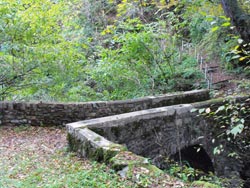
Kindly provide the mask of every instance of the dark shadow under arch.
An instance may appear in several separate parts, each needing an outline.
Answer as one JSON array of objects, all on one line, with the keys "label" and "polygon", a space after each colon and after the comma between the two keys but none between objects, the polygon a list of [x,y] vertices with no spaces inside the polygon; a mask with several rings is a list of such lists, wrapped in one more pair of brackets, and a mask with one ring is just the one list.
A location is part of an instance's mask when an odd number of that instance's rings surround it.
[{"label": "dark shadow under arch", "polygon": [[182,164],[188,163],[190,167],[203,171],[205,173],[213,172],[214,174],[214,169],[213,164],[209,156],[205,150],[204,148],[199,145],[194,145],[184,148],[179,152],[178,152],[170,157],[172,159],[178,162],[180,161],[180,157],[179,157],[181,154],[181,161],[184,163]]}]

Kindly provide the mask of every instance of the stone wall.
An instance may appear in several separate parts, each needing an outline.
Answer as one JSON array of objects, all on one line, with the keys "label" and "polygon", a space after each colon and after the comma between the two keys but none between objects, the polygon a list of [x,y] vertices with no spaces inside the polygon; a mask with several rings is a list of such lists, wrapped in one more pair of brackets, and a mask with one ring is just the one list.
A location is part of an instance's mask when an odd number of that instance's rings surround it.
[{"label": "stone wall", "polygon": [[[163,163],[165,159],[176,155],[180,151],[190,146],[201,146],[207,153],[214,166],[210,167],[205,167],[208,168],[215,169],[217,174],[221,175],[225,174],[224,167],[220,164],[225,164],[225,159],[222,157],[219,158],[213,154],[213,149],[222,141],[217,139],[216,143],[212,143],[212,139],[214,138],[214,134],[219,130],[211,123],[206,121],[202,118],[197,116],[197,113],[193,113],[189,112],[195,107],[191,104],[186,104],[184,105],[177,105],[146,110],[113,116],[84,121],[77,123],[82,123],[81,128],[87,127],[89,129],[102,136],[108,140],[126,146],[128,150],[140,155],[151,159],[155,165],[161,168],[166,168],[167,163]],[[239,166],[231,163],[227,159],[228,167],[231,170],[239,169]]]},{"label": "stone wall", "polygon": [[[71,138],[75,137],[79,139],[82,130],[87,129],[91,130],[101,136],[114,143],[124,145],[130,151],[153,160],[157,166],[161,167],[163,160],[168,157],[175,155],[180,150],[189,146],[202,144],[205,150],[212,156],[212,148],[214,147],[212,144],[211,130],[205,122],[194,113],[189,112],[194,108],[192,104],[180,104],[182,105],[177,105],[146,110],[106,117],[88,120],[67,124],[67,128]],[[75,141],[70,144],[74,145]],[[76,148],[79,146],[71,146]],[[91,139],[84,139],[89,141]],[[84,133],[83,137],[85,137]]]},{"label": "stone wall", "polygon": [[[236,176],[240,180],[240,173],[249,174],[248,164],[250,153],[248,148],[238,159],[228,156],[233,151],[240,154],[239,148],[235,148],[234,144],[230,142],[226,142],[224,138],[217,137],[221,130],[220,125],[216,125],[215,121],[206,120],[196,113],[190,111],[194,108],[204,108],[218,106],[225,103],[225,99],[221,98],[215,100],[211,100],[189,104],[183,104],[157,108],[133,112],[88,120],[67,124],[69,143],[73,151],[80,151],[80,154],[88,157],[88,151],[82,145],[88,144],[92,149],[98,144],[94,143],[105,139],[115,144],[125,145],[128,150],[145,157],[152,159],[153,163],[162,169],[169,164],[164,162],[166,158],[178,159],[180,152],[184,161],[191,158],[189,164],[193,163],[194,166],[207,172],[214,171],[218,175],[222,175],[227,177],[232,176]],[[219,155],[213,155],[214,148],[221,144],[224,146],[224,152]],[[243,102],[250,97],[238,97],[234,98],[237,102]],[[94,137],[90,134],[91,130],[96,136]],[[246,128],[250,125],[247,119]],[[87,130],[87,135],[83,132]],[[247,174],[245,177],[250,178]],[[212,140],[216,138],[215,142]]]},{"label": "stone wall", "polygon": [[124,113],[158,107],[187,103],[202,101],[209,99],[209,92],[206,90],[194,90],[196,91],[191,91],[179,93],[164,95],[153,97],[147,97],[136,99],[120,101],[102,102],[71,103],[47,103],[41,102],[35,103],[13,102],[0,102],[0,125],[24,125],[22,124],[34,125],[41,126],[39,125],[49,126],[53,125],[60,126],[70,122],[107,116]]}]

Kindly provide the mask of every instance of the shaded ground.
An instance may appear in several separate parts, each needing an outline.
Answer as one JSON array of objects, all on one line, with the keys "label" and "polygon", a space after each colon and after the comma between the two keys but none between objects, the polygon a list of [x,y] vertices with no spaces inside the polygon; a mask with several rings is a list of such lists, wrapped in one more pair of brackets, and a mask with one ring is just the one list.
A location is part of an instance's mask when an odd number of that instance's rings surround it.
[{"label": "shaded ground", "polygon": [[[166,174],[159,177],[135,176],[139,179],[123,179],[105,165],[99,164],[83,159],[79,158],[73,154],[66,151],[67,142],[65,130],[54,128],[21,126],[19,127],[0,127],[0,188],[34,188],[38,187],[47,188],[106,188],[119,188],[152,187],[156,188],[183,187],[184,184],[172,178]],[[133,172],[139,174],[141,172]]]}]

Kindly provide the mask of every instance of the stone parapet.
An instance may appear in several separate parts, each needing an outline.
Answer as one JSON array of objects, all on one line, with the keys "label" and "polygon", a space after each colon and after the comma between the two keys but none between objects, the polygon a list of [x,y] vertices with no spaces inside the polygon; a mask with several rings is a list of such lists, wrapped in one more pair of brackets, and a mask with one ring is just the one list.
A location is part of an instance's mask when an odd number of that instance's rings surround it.
[{"label": "stone parapet", "polygon": [[178,104],[188,103],[202,101],[209,99],[209,90],[193,90],[195,91],[182,92],[163,95],[157,96],[150,96],[142,98],[137,99],[114,101],[109,101],[74,103],[55,103],[35,102],[31,103],[19,102],[8,102],[6,101],[0,102],[0,125],[23,125],[50,126],[60,126],[72,122],[89,119],[125,113],[153,108]]}]

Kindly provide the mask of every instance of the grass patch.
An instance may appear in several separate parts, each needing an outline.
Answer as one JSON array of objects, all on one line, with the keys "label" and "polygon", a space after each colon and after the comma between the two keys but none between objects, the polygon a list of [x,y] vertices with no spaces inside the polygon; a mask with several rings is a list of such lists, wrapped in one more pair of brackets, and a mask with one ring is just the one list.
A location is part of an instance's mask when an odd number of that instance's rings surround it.
[{"label": "grass patch", "polygon": [[69,153],[67,153],[63,150],[59,150],[54,154],[49,157],[42,158],[42,157],[35,154],[32,155],[28,152],[14,155],[10,160],[2,158],[0,162],[1,169],[0,170],[0,187],[9,188],[15,187],[16,188],[32,188],[36,187],[51,188],[65,188],[72,187],[76,188],[89,187],[94,187],[98,188],[105,187],[134,187],[132,183],[123,180],[118,176],[111,170],[104,165],[99,164],[88,161],[79,161],[77,157]]}]

